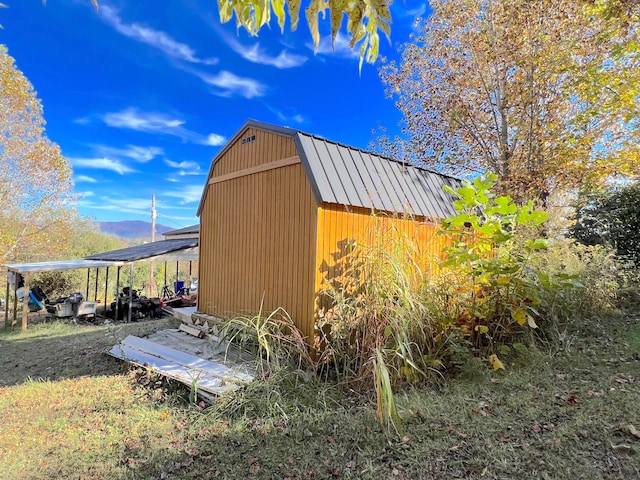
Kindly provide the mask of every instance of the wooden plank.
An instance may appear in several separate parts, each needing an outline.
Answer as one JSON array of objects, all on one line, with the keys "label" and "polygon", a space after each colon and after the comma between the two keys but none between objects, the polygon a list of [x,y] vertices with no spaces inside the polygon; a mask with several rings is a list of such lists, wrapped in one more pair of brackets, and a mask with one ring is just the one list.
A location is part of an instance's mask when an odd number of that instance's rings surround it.
[{"label": "wooden plank", "polygon": [[230,180],[258,173],[276,169],[300,163],[300,156],[294,156],[264,164],[258,165],[238,171],[215,177],[209,180],[209,185],[212,185]]},{"label": "wooden plank", "polygon": [[195,326],[189,325],[183,323],[177,328],[181,331],[199,338],[203,338],[205,334],[205,332],[201,329]]}]

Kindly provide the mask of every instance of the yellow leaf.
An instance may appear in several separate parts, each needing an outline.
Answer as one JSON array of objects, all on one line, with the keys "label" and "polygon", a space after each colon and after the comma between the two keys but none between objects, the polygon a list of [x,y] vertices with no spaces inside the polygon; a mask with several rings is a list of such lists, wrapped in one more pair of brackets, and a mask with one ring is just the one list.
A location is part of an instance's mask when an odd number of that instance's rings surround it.
[{"label": "yellow leaf", "polygon": [[502,369],[504,370],[505,368],[504,364],[501,361],[496,354],[493,354],[489,356],[488,360],[491,365],[495,371]]},{"label": "yellow leaf", "polygon": [[527,314],[527,322],[530,327],[534,329],[538,327],[533,317],[532,316]]},{"label": "yellow leaf", "polygon": [[475,329],[475,331],[482,333],[480,334],[484,334],[488,333],[489,330],[487,326],[483,325],[476,325],[474,329]]},{"label": "yellow leaf", "polygon": [[512,317],[518,324],[522,326],[526,323],[527,323],[527,318],[528,314],[527,313],[524,309],[520,308],[519,308],[514,311],[512,311]]}]

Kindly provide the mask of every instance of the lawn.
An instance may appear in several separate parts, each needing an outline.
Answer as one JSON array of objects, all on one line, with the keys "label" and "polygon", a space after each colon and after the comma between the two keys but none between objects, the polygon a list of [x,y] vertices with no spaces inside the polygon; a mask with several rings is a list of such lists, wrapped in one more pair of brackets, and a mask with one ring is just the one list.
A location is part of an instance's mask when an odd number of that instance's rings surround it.
[{"label": "lawn", "polygon": [[605,320],[586,322],[580,329],[569,332],[562,343],[551,347],[525,350],[506,360],[506,371],[493,372],[485,363],[470,361],[455,378],[397,394],[403,422],[400,434],[384,431],[377,423],[370,399],[344,394],[339,388],[310,380],[301,373],[278,374],[264,382],[255,382],[243,392],[220,400],[216,406],[189,405],[187,392],[181,385],[161,380],[143,369],[129,370],[102,352],[128,334],[142,335],[167,326],[168,320],[116,326],[92,327],[54,323],[35,325],[26,332],[0,332],[0,479],[158,479],[257,478],[272,479],[384,479],[476,478],[621,479],[640,478],[640,320],[639,315],[619,315]]}]

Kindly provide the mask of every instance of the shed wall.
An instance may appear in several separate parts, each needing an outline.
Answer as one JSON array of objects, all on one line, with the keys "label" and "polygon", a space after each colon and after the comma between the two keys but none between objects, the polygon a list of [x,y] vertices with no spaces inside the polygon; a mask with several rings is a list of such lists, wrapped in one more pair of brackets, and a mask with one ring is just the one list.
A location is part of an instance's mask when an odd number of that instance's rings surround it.
[{"label": "shed wall", "polygon": [[[258,166],[278,160],[298,155],[293,138],[271,133],[253,128],[247,128],[244,133],[240,136],[239,140],[226,151],[223,157],[218,160],[214,167],[212,178]],[[249,139],[244,145],[242,141]]]},{"label": "shed wall", "polygon": [[335,277],[341,271],[341,262],[350,251],[349,245],[353,243],[370,246],[381,244],[393,249],[394,230],[403,233],[418,246],[424,269],[428,270],[432,261],[442,254],[442,248],[449,244],[446,238],[437,234],[438,226],[434,221],[426,221],[422,218],[408,219],[381,212],[372,215],[370,210],[339,205],[324,204],[318,210],[317,242],[315,268],[316,293],[320,292],[324,281]]},{"label": "shed wall", "polygon": [[315,291],[315,250],[317,205],[302,164],[298,163],[255,173],[251,173],[215,183],[217,177],[271,163],[296,156],[297,152],[292,139],[260,131],[254,132],[250,128],[242,138],[255,134],[256,140],[244,145],[236,143],[220,158],[215,166],[201,214],[199,309],[209,314],[224,317],[257,312],[264,297],[263,310],[268,313],[279,307],[284,308],[304,334],[310,335],[313,331],[313,302]]}]

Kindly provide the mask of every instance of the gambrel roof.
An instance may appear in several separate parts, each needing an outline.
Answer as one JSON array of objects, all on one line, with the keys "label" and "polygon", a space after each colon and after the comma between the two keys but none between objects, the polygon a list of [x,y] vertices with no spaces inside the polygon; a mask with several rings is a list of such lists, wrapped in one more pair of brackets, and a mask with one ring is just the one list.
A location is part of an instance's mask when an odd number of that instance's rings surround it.
[{"label": "gambrel roof", "polygon": [[[208,179],[210,179],[217,160],[240,138],[247,128],[253,128],[294,139],[300,157],[318,204],[337,204],[389,212],[410,214],[425,217],[445,218],[455,213],[452,203],[453,197],[442,189],[445,184],[455,189],[461,184],[458,179],[397,161],[377,154],[341,144],[293,129],[249,120],[221,150],[212,161]],[[198,210],[198,217],[201,212],[208,187],[206,183]]]}]

